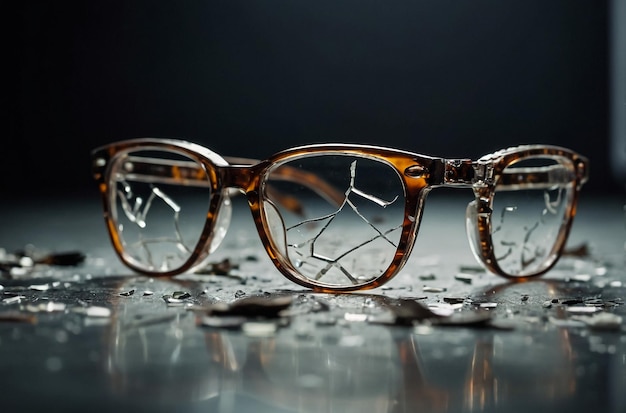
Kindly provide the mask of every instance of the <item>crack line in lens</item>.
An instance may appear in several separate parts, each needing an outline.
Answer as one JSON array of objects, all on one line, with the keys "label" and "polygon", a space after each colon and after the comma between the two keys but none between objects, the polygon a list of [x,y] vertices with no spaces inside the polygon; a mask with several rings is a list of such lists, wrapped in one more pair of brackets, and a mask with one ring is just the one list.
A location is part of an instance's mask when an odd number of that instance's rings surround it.
[{"label": "crack line in lens", "polygon": [[[355,159],[350,166],[350,182],[348,187],[344,193],[345,197],[341,204],[335,212],[319,217],[305,220],[286,228],[286,232],[306,224],[319,221],[328,220],[318,232],[311,238],[301,243],[292,243],[287,245],[292,248],[301,248],[309,244],[309,257],[328,263],[325,267],[318,271],[313,279],[319,280],[327,273],[330,268],[336,267],[354,284],[358,283],[357,279],[344,267],[338,261],[360,248],[378,239],[383,239],[395,248],[398,246],[387,237],[388,234],[402,227],[401,224],[384,232],[379,229],[362,214],[354,203],[349,198],[350,194],[352,193],[377,205],[384,208],[394,203],[399,198],[396,195],[391,201],[387,201],[356,188],[356,172],[357,162]],[[315,244],[317,241],[344,208],[347,203],[355,214],[378,234],[371,238],[349,249],[334,259],[320,255],[315,252]],[[295,251],[298,255],[302,256],[301,252]],[[300,266],[304,263],[300,262]]]},{"label": "crack line in lens", "polygon": [[[175,230],[175,238],[166,237],[148,238],[143,238],[143,234],[140,232],[138,241],[129,245],[135,248],[145,251],[147,263],[154,267],[153,255],[149,247],[150,244],[173,243],[181,252],[188,253],[192,251],[186,244],[183,238],[180,226],[180,212],[182,209],[175,201],[159,188],[153,185],[150,185],[151,192],[147,202],[143,203],[143,198],[140,196],[136,196],[134,206],[131,208],[129,200],[133,198],[134,194],[132,190],[132,186],[126,181],[121,180],[120,183],[123,187],[123,191],[119,189],[117,192],[124,212],[129,221],[136,224],[139,228],[143,229],[147,227],[146,219],[153,202],[156,198],[160,199],[172,210]],[[161,268],[164,269],[170,268],[167,262],[173,258],[173,255],[165,255],[161,264]]]}]

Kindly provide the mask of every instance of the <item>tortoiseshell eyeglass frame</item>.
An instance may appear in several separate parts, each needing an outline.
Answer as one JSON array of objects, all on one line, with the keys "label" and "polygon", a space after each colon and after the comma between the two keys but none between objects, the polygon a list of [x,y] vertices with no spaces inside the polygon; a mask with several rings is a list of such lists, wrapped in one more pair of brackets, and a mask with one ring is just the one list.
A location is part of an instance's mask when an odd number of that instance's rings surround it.
[{"label": "tortoiseshell eyeglass frame", "polygon": [[[372,289],[385,284],[397,274],[408,260],[415,242],[426,197],[431,189],[443,186],[471,188],[475,195],[477,246],[474,253],[488,271],[506,278],[520,280],[544,274],[556,263],[564,247],[575,215],[579,192],[589,175],[589,163],[586,158],[566,148],[549,145],[524,145],[501,150],[476,160],[439,158],[385,147],[354,144],[321,144],[302,146],[282,151],[265,160],[256,160],[221,156],[201,145],[179,139],[137,138],[104,145],[92,150],[93,174],[102,196],[105,222],[115,251],[123,263],[137,272],[152,276],[173,276],[191,271],[207,257],[217,215],[225,197],[233,188],[245,194],[258,232],[265,249],[277,269],[290,280],[305,287],[324,292],[336,292]],[[298,158],[320,154],[352,155],[379,161],[393,168],[402,182],[404,193],[404,215],[398,247],[389,266],[379,277],[358,285],[331,286],[316,282],[300,274],[296,268],[277,251],[264,218],[263,194],[270,189],[265,186],[265,176],[273,166]],[[134,166],[155,181],[187,185],[198,179],[207,179],[210,192],[209,208],[201,236],[186,262],[177,268],[165,271],[149,271],[135,264],[125,252],[111,211],[112,187],[111,166],[117,157],[124,156],[132,151],[164,150],[177,152],[193,160],[201,170],[171,162],[160,160],[157,166],[138,160]],[[573,191],[560,232],[549,257],[536,272],[522,275],[508,274],[498,265],[491,239],[492,211],[495,188],[510,190],[549,187],[553,180],[549,168],[528,172],[505,172],[506,167],[520,160],[537,157],[566,161],[571,166]],[[345,195],[310,173],[291,168],[281,168],[284,179],[296,181],[313,189],[326,198],[339,202]]]}]

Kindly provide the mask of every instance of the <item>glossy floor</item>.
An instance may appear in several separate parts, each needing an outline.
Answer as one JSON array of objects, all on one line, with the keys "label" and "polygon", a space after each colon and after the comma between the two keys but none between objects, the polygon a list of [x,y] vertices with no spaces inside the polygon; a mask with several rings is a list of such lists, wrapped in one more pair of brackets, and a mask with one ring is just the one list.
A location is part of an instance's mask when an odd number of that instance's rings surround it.
[{"label": "glossy floor", "polygon": [[596,411],[619,413],[626,411],[626,275],[624,195],[583,199],[568,247],[569,255],[539,281],[513,284],[477,270],[464,231],[465,198],[430,196],[415,252],[404,270],[386,286],[368,292],[336,295],[313,293],[287,281],[270,265],[243,204],[237,205],[231,230],[205,274],[186,275],[169,281],[133,275],[114,256],[102,222],[99,199],[47,201],[43,213],[41,203],[30,202],[2,207],[0,245],[5,260],[23,247],[39,254],[79,251],[86,257],[78,266],[39,264],[31,268],[5,268],[0,284],[0,390],[2,411],[70,411],[371,412]]}]

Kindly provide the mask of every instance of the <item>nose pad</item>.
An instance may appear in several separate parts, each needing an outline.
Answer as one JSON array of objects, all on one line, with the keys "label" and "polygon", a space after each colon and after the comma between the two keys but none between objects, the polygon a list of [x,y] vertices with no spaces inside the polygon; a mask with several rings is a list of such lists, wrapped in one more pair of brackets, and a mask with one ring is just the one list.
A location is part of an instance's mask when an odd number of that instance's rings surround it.
[{"label": "nose pad", "polygon": [[481,264],[483,263],[482,250],[480,244],[480,239],[478,227],[478,209],[477,202],[478,201],[474,200],[467,204],[466,213],[466,230],[471,250],[474,256]]},{"label": "nose pad", "polygon": [[232,204],[229,196],[225,194],[218,213],[216,222],[214,226],[213,233],[213,237],[210,244],[209,249],[209,254],[214,252],[219,246],[225,237],[231,220],[232,214]]},{"label": "nose pad", "polygon": [[286,231],[284,222],[280,213],[272,201],[265,200],[263,204],[266,224],[269,235],[274,246],[286,259],[287,256],[287,250]]}]

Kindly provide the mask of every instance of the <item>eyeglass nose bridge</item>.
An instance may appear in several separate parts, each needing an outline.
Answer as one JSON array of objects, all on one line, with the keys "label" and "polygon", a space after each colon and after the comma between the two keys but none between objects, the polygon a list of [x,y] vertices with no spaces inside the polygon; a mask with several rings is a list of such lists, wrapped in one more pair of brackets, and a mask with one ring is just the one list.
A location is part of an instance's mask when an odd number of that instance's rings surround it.
[{"label": "eyeglass nose bridge", "polygon": [[219,168],[219,183],[222,189],[236,190],[253,198],[257,190],[261,171],[265,166],[261,164],[256,164],[252,165],[232,165],[224,166]]}]

